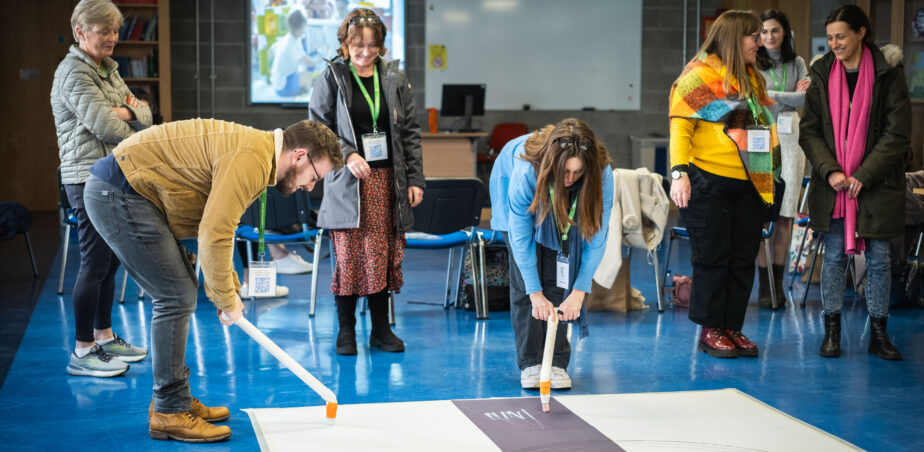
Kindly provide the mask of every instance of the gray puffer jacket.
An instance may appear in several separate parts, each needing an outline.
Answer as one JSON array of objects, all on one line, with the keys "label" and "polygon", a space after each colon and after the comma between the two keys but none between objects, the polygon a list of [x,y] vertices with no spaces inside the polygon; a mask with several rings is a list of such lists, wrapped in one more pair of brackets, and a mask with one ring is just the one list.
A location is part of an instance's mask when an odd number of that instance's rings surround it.
[{"label": "gray puffer jacket", "polygon": [[[51,102],[57,134],[63,184],[83,184],[89,176],[89,168],[99,159],[109,154],[116,145],[136,131],[149,127],[152,123],[152,114],[150,108],[143,104],[139,107],[128,107],[126,97],[132,94],[117,72],[117,62],[107,57],[101,62],[108,72],[101,70],[86,53],[76,46],[71,46],[68,54],[56,69],[51,92]],[[120,120],[112,107],[124,107],[131,109],[136,119],[131,121]]]},{"label": "gray puffer jacket", "polygon": [[[385,96],[385,105],[389,108],[391,141],[389,150],[392,154],[395,179],[396,202],[395,207],[396,226],[399,231],[408,231],[414,226],[414,220],[408,197],[408,186],[425,187],[420,140],[420,130],[416,118],[414,96],[405,73],[398,68],[398,61],[383,62],[379,60],[377,64],[380,72]],[[344,160],[357,151],[356,144],[359,138],[355,133],[349,111],[353,93],[349,64],[340,56],[328,62],[328,67],[315,82],[309,104],[309,119],[322,122],[338,135]],[[345,165],[341,170],[328,172],[324,179],[324,197],[319,210],[318,226],[328,229],[349,229],[359,227],[359,181]]]}]

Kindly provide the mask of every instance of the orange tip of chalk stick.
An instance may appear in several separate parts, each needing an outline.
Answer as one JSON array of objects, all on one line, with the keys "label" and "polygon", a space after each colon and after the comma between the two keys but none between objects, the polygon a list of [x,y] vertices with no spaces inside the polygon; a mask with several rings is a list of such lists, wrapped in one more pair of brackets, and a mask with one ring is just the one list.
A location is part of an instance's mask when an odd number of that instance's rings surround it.
[{"label": "orange tip of chalk stick", "polygon": [[550,392],[550,381],[540,381],[539,385],[540,393],[541,394],[549,394]]},{"label": "orange tip of chalk stick", "polygon": [[326,406],[326,417],[329,419],[334,419],[336,418],[337,408],[337,403],[332,402],[328,402]]}]

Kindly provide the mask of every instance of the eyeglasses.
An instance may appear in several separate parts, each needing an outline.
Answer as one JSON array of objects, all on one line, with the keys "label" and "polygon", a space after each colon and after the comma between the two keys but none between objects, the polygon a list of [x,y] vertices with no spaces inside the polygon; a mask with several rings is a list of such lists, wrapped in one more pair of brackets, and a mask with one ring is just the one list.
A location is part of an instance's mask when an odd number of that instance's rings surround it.
[{"label": "eyeglasses", "polygon": [[318,181],[320,178],[320,174],[317,169],[313,163],[313,161],[310,156],[311,155],[306,153],[306,157],[307,157],[315,173],[315,177],[314,182]]},{"label": "eyeglasses", "polygon": [[367,26],[377,25],[382,23],[381,19],[378,16],[375,15],[371,16],[356,16],[352,18],[348,21],[348,24],[351,25],[361,24]]},{"label": "eyeglasses", "polygon": [[762,40],[760,32],[757,33],[748,35],[746,35],[751,37],[754,43],[760,43]]},{"label": "eyeglasses", "polygon": [[565,149],[577,145],[583,151],[587,150],[592,146],[592,142],[587,139],[582,139],[574,137],[568,136],[570,137],[561,137],[556,140],[559,144],[561,149]]}]

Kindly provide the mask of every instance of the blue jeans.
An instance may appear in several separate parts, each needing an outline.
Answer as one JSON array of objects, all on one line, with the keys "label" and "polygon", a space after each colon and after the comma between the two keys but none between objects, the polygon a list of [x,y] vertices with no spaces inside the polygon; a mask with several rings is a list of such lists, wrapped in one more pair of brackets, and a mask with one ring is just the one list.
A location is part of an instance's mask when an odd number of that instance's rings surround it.
[{"label": "blue jeans", "polygon": [[[821,276],[822,301],[825,314],[841,313],[843,302],[848,258],[845,252],[844,229],[844,219],[831,219],[829,231],[824,234],[825,251]],[[888,313],[888,303],[890,295],[890,255],[889,240],[883,239],[867,239],[865,252],[867,267],[867,276],[865,294],[869,316],[879,318],[886,317]]]},{"label": "blue jeans", "polygon": [[189,319],[196,306],[198,279],[180,243],[169,229],[164,214],[152,203],[138,194],[125,192],[91,175],[84,190],[84,200],[89,218],[140,287],[151,295],[153,302],[153,313],[151,325],[151,351],[153,366],[154,411],[165,413],[178,413],[191,410],[191,398],[188,380],[189,371],[185,364]]}]

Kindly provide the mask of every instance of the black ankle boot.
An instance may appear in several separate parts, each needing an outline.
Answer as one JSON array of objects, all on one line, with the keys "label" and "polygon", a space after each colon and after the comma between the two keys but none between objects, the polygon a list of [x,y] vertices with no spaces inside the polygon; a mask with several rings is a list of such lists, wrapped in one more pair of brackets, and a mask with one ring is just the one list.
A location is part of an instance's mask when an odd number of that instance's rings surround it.
[{"label": "black ankle boot", "polygon": [[342,355],[357,355],[357,348],[355,332],[355,326],[356,322],[355,311],[357,301],[357,297],[353,296],[335,296],[338,315],[339,327],[338,335],[336,343],[336,353]]},{"label": "black ankle boot", "polygon": [[770,291],[770,283],[767,268],[758,266],[757,268],[759,285],[758,296],[758,303],[760,308],[772,308],[772,303]]},{"label": "black ankle boot", "polygon": [[391,330],[388,318],[388,301],[390,294],[387,292],[381,292],[368,297],[372,328],[369,341],[370,347],[378,347],[384,351],[393,352],[403,352],[405,348],[403,341],[394,334]]},{"label": "black ankle boot", "polygon": [[777,304],[778,308],[784,308],[786,304],[787,300],[786,294],[783,288],[783,281],[785,273],[785,265],[773,265],[774,279],[773,283],[776,294]]},{"label": "black ankle boot", "polygon": [[841,314],[838,312],[824,315],[825,336],[819,351],[819,355],[825,357],[839,357],[841,353],[840,347],[841,333]]},{"label": "black ankle boot", "polygon": [[903,359],[899,351],[893,345],[890,340],[886,331],[886,318],[870,317],[871,335],[868,350],[869,353],[874,354],[883,359],[890,360],[901,360]]}]

